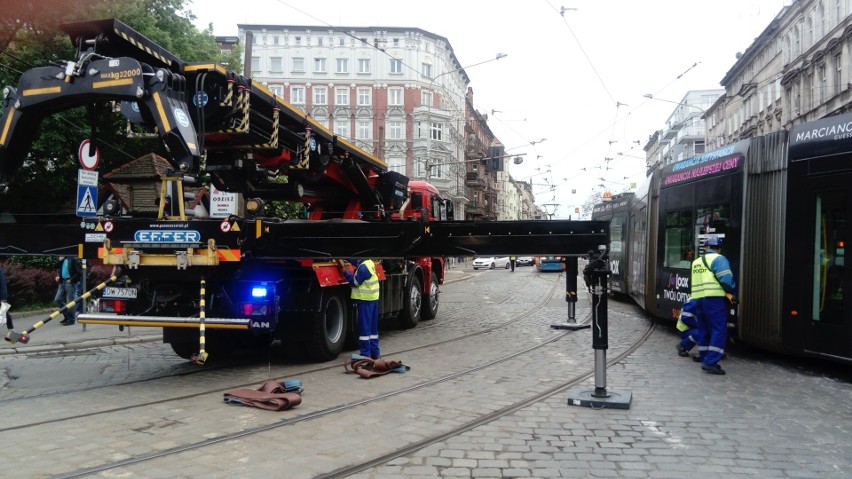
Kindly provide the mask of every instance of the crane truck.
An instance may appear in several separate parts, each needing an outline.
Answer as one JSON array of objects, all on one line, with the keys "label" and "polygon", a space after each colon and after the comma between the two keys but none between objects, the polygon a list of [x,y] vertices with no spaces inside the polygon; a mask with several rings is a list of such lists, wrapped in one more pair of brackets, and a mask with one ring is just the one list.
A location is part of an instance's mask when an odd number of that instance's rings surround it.
[{"label": "crane truck", "polygon": [[[434,187],[389,170],[384,161],[335,134],[252,79],[213,63],[187,63],[115,18],[62,25],[77,49],[76,59],[24,71],[16,88],[4,87],[0,123],[0,180],[13,176],[27,157],[41,121],[48,115],[82,105],[112,102],[131,124],[158,136],[168,152],[169,171],[162,176],[157,215],[144,216],[114,204],[71,224],[0,224],[0,254],[75,254],[82,258],[95,258],[121,269],[119,282],[103,289],[98,311],[81,313],[80,323],[163,328],[163,338],[179,356],[202,362],[208,353],[225,354],[241,344],[263,346],[276,339],[320,362],[337,357],[352,336],[355,312],[349,300],[350,288],[340,271],[339,258],[368,257],[379,260],[380,315],[408,327],[437,316],[440,284],[444,281],[444,255],[584,253],[606,243],[606,223],[553,221],[479,222],[453,221],[452,203],[442,198]],[[246,198],[244,210],[224,218],[198,218],[189,213],[184,200],[184,185],[204,179],[223,192],[237,193]],[[289,200],[307,205],[308,214],[299,220],[265,215],[264,201]]]}]

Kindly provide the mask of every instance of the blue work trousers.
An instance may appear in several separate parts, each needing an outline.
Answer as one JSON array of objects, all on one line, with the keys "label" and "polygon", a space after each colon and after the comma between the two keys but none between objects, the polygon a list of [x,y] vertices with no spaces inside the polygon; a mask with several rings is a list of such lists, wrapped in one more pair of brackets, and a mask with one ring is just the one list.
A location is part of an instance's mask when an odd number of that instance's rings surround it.
[{"label": "blue work trousers", "polygon": [[357,307],[358,341],[359,351],[362,356],[378,359],[380,355],[378,329],[378,301],[355,301]]},{"label": "blue work trousers", "polygon": [[727,337],[727,299],[723,297],[704,297],[696,300],[698,307],[697,317],[698,321],[698,344],[699,356],[703,364],[711,366],[716,365],[724,354]]},{"label": "blue work trousers", "polygon": [[697,321],[694,317],[684,317],[679,320],[690,328],[685,331],[678,330],[678,334],[681,339],[680,346],[686,351],[690,351],[697,343],[697,339],[699,336]]},{"label": "blue work trousers", "polygon": [[[70,282],[64,279],[60,279],[54,301],[61,308],[72,301],[73,301],[82,294],[80,290],[81,284],[80,282]],[[70,320],[75,320],[75,312],[79,310],[77,305],[75,307],[63,312],[65,319]]]}]

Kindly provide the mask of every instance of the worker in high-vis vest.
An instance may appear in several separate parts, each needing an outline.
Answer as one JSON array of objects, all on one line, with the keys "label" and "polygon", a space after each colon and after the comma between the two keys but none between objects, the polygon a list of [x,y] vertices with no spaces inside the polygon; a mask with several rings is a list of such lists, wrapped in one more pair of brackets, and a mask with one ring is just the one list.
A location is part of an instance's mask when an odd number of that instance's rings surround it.
[{"label": "worker in high-vis vest", "polygon": [[696,315],[698,322],[698,349],[702,370],[708,373],[722,375],[726,372],[717,364],[724,354],[727,337],[727,313],[728,301],[732,301],[736,286],[728,259],[720,254],[722,240],[717,236],[709,236],[705,243],[705,254],[700,256],[692,262],[691,279],[691,299],[696,301]]},{"label": "worker in high-vis vest", "polygon": [[358,342],[360,354],[365,357],[376,359],[380,358],[379,339],[378,332],[379,282],[375,263],[370,259],[359,260],[349,259],[351,263],[356,266],[355,273],[351,273],[347,270],[343,270],[343,274],[352,286],[351,293],[351,298],[354,302],[357,310]]}]

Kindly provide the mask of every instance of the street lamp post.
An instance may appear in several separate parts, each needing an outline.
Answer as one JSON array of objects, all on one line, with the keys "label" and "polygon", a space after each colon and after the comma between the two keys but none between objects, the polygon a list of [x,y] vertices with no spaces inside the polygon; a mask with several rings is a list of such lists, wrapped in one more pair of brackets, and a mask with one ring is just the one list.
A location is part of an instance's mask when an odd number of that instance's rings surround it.
[{"label": "street lamp post", "polygon": [[441,73],[430,79],[429,87],[430,95],[430,100],[427,105],[427,120],[426,124],[427,134],[426,155],[425,164],[426,171],[424,175],[427,181],[431,178],[431,167],[432,169],[431,156],[432,124],[431,120],[432,104],[435,101],[433,96],[435,82],[441,77],[469,68],[490,62],[500,60],[508,55],[504,53],[497,53],[495,57],[493,58],[476,63],[463,67],[461,67]]}]

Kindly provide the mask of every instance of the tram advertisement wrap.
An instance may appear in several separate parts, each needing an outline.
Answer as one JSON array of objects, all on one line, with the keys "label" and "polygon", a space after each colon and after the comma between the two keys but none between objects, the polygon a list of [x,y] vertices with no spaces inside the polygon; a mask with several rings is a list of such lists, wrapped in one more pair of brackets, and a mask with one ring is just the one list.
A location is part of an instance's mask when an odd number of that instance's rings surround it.
[{"label": "tram advertisement wrap", "polygon": [[658,289],[661,293],[660,300],[660,311],[666,314],[671,311],[671,318],[677,318],[682,304],[686,302],[690,299],[690,270],[680,270],[664,269],[660,278],[662,283]]}]

